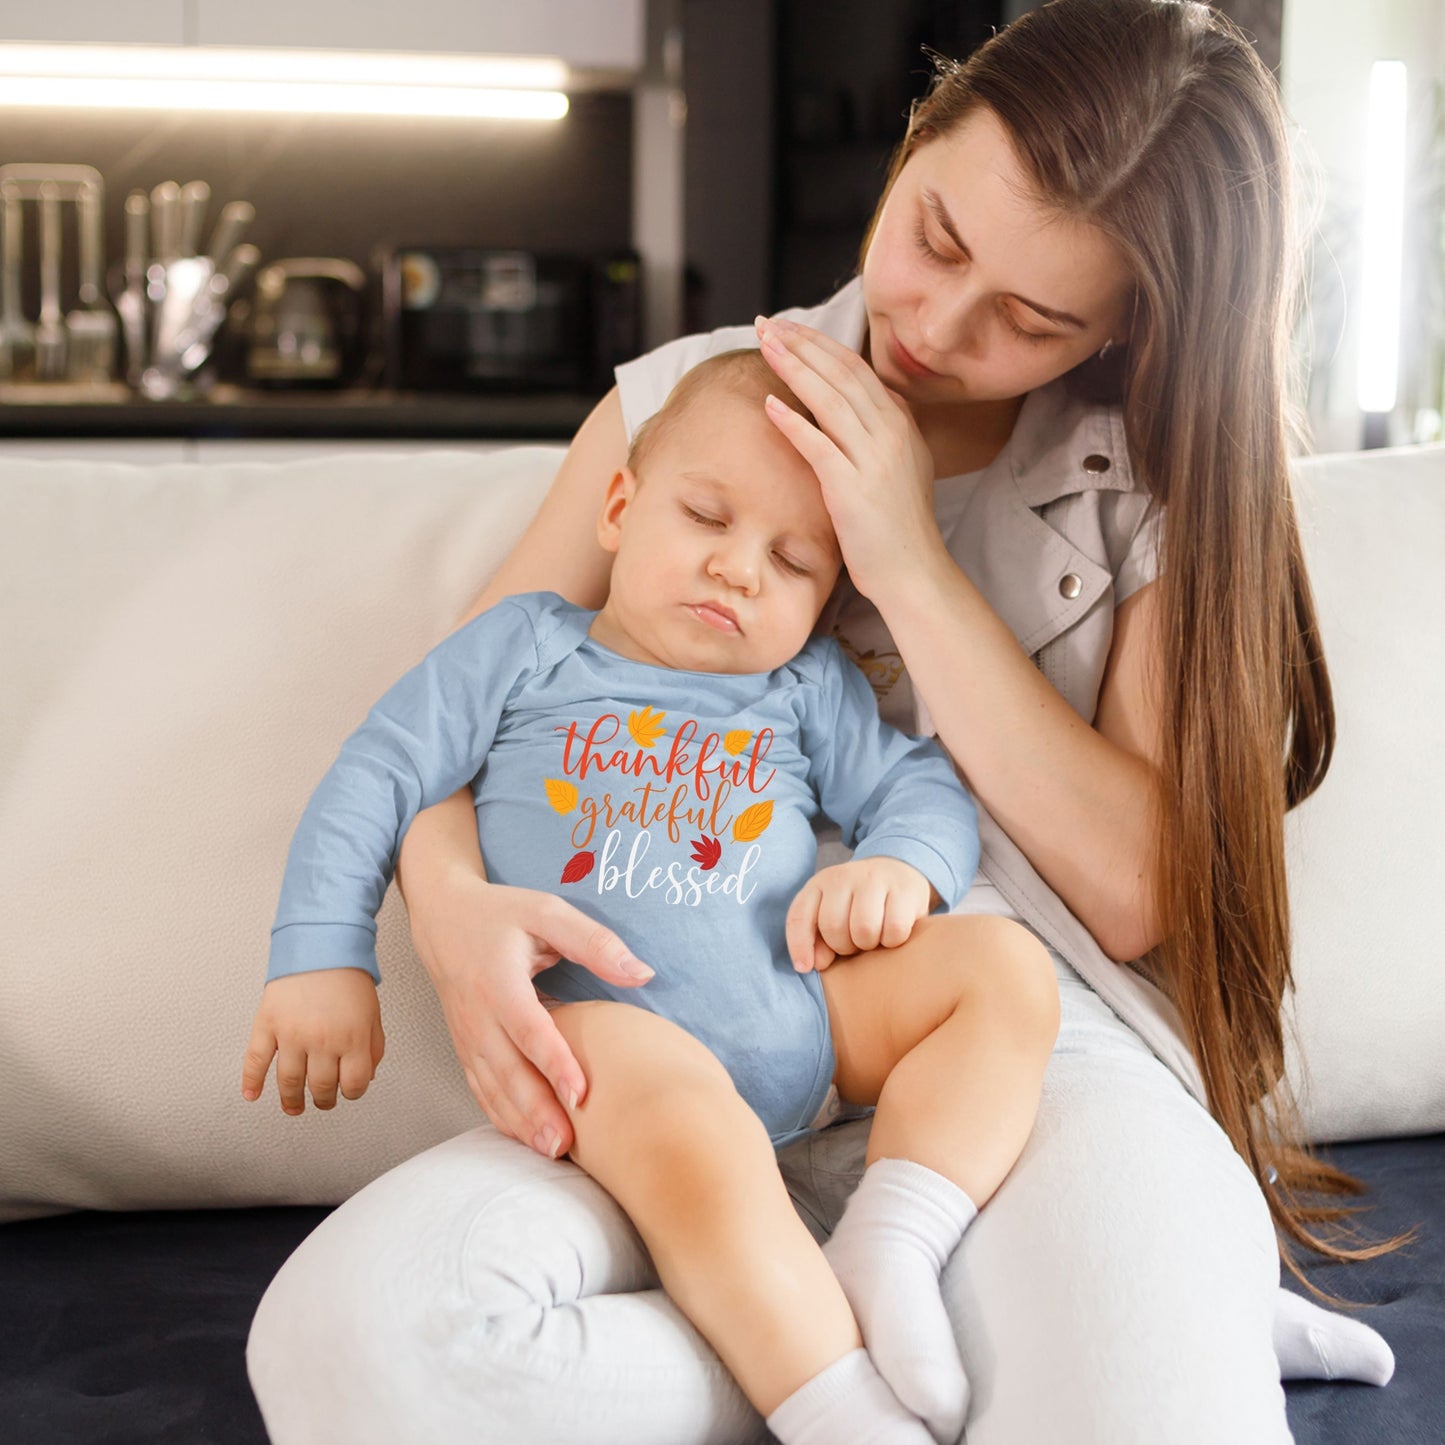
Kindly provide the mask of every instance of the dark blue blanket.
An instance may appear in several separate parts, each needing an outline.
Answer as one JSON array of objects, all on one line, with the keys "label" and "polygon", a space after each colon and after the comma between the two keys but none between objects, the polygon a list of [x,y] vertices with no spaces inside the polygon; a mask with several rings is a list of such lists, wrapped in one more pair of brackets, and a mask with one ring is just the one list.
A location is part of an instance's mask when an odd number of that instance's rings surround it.
[{"label": "dark blue blanket", "polygon": [[[10,1445],[265,1445],[266,1437],[244,1374],[244,1342],[255,1306],[275,1270],[328,1211],[293,1209],[73,1215],[0,1227],[0,1443]],[[1419,1245],[1363,1265],[1314,1269],[1316,1282],[1350,1298],[1379,1304],[1359,1315],[1384,1333],[1397,1355],[1397,1372],[1389,1387],[1303,1382],[1287,1386],[1289,1417],[1298,1445],[1441,1445],[1445,1440],[1445,1136],[1339,1146],[1329,1157],[1375,1186],[1362,1224],[1374,1236],[1420,1225]]]}]

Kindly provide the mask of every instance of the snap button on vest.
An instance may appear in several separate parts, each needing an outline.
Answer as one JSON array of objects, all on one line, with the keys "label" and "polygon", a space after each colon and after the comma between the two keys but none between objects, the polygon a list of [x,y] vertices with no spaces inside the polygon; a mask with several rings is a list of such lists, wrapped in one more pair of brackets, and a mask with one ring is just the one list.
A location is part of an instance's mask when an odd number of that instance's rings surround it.
[{"label": "snap button on vest", "polygon": [[1109,458],[1101,454],[1089,454],[1083,460],[1082,465],[1084,470],[1091,474],[1101,474],[1108,471],[1112,465]]},{"label": "snap button on vest", "polygon": [[1069,572],[1063,576],[1059,583],[1059,591],[1065,599],[1072,600],[1078,597],[1082,589],[1082,582],[1079,576]]}]

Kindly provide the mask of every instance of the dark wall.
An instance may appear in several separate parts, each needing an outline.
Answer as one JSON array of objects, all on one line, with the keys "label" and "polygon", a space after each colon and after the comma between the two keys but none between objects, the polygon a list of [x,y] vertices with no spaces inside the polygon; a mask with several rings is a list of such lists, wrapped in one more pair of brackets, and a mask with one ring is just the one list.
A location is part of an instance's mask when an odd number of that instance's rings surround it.
[{"label": "dark wall", "polygon": [[[134,188],[149,190],[163,180],[205,180],[213,191],[203,243],[224,201],[248,200],[258,213],[249,239],[261,248],[263,263],[286,256],[344,256],[367,266],[377,244],[462,244],[585,252],[627,247],[631,233],[631,99],[625,94],[586,94],[573,97],[569,115],[552,124],[381,118],[234,116],[177,117],[138,113],[14,111],[6,114],[0,161],[82,163],[98,167],[106,181],[107,261],[114,264],[122,255],[124,198]],[[27,296],[31,316],[37,305],[35,207],[26,206]],[[74,294],[75,245],[67,216],[64,306]]]},{"label": "dark wall", "polygon": [[686,260],[690,281],[685,330],[746,323],[771,305],[772,208],[774,187],[774,0],[686,0],[681,12],[684,30],[684,81],[688,102],[685,146],[684,227]]},{"label": "dark wall", "polygon": [[966,56],[1004,20],[1001,0],[778,0],[777,110],[778,178],[774,235],[775,306],[806,305],[821,301],[854,272],[861,240],[880,193],[892,150],[904,134],[910,102],[925,91],[933,73],[924,47],[956,59]]},{"label": "dark wall", "polygon": [[851,274],[864,227],[880,190],[888,155],[903,132],[909,101],[922,91],[930,74],[924,44],[950,55],[966,55],[1002,22],[1001,0],[686,0],[682,5],[687,102],[685,255],[692,280],[686,327],[693,329],[748,322],[755,313],[819,301]]}]

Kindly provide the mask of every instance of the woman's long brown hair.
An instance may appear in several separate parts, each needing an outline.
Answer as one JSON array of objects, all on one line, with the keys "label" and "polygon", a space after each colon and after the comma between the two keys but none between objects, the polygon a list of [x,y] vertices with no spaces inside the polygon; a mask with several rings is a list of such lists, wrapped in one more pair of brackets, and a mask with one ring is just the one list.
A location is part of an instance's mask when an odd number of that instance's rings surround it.
[{"label": "woman's long brown hair", "polygon": [[1003,122],[1045,205],[1098,226],[1120,248],[1136,284],[1129,346],[1070,375],[1071,383],[1101,399],[1121,400],[1133,466],[1165,508],[1160,580],[1163,761],[1157,904],[1168,933],[1150,961],[1176,1003],[1204,1081],[1209,1108],[1265,1190],[1286,1267],[1320,1297],[1342,1303],[1306,1281],[1290,1242],[1335,1260],[1366,1259],[1398,1247],[1413,1235],[1366,1242],[1346,1219],[1358,1211],[1320,1196],[1363,1193],[1363,1184],[1311,1153],[1284,1072],[1283,1002],[1292,982],[1284,813],[1315,790],[1327,771],[1336,734],[1331,691],[1303,558],[1288,469],[1287,379],[1296,294],[1287,139],[1275,82],[1239,30],[1205,5],[1178,0],[1056,0],[1016,20],[961,64],[942,60],[891,162],[884,198],[912,152],[983,105]]}]

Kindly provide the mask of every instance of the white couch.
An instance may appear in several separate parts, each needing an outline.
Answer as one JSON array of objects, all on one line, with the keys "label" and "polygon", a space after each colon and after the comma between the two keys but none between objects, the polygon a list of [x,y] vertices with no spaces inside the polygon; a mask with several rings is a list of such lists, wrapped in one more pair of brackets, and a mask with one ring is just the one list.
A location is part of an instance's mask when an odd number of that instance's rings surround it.
[{"label": "white couch", "polygon": [[[282,463],[140,466],[103,462],[0,460],[0,1060],[0,1221],[68,1211],[337,1202],[398,1161],[478,1121],[392,890],[380,920],[387,1060],[364,1102],[288,1120],[269,1089],[255,1106],[240,1100],[239,1059],[262,980],[267,938],[289,836],[313,784],[375,696],[444,634],[527,522],[561,454],[555,446],[478,455],[438,450],[345,455]],[[1313,459],[1298,464],[1300,504],[1338,708],[1340,745],[1326,786],[1290,820],[1299,1046],[1290,1057],[1313,1138],[1325,1142],[1445,1131],[1445,564],[1445,446]]]}]

